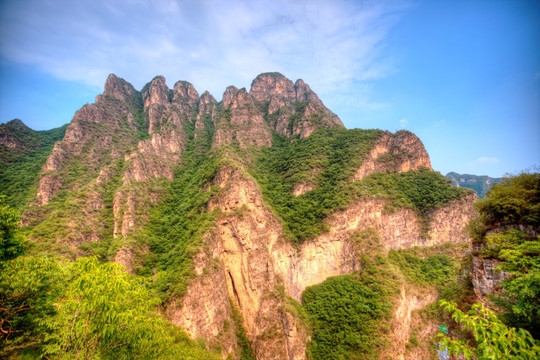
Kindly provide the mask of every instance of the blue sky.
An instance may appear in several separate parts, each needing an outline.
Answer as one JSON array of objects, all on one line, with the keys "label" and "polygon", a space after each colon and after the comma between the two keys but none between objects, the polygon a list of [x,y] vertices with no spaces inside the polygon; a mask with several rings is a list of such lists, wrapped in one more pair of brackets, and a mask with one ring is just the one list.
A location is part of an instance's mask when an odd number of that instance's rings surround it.
[{"label": "blue sky", "polygon": [[348,128],[379,128],[392,131],[406,129],[418,134],[431,156],[433,168],[444,174],[450,171],[496,176],[517,172],[540,164],[540,2],[536,0],[437,1],[433,0],[403,1],[319,1],[315,0],[267,1],[83,0],[0,0],[0,123],[19,118],[34,129],[49,129],[69,122],[76,110],[99,94],[109,73],[115,73],[140,89],[156,75],[164,75],[170,88],[178,80],[188,80],[201,93],[208,89],[219,101],[227,85],[249,88],[252,79],[261,72],[280,71],[292,80],[303,78],[330,109],[337,113]]}]

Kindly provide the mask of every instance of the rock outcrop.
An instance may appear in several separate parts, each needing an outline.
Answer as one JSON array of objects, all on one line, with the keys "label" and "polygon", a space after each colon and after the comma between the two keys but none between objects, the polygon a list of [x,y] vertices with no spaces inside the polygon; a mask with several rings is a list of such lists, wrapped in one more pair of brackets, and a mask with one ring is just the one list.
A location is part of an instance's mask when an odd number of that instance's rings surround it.
[{"label": "rock outcrop", "polygon": [[405,172],[422,168],[432,169],[429,156],[422,143],[418,137],[412,133],[407,131],[400,131],[395,134],[387,132],[378,140],[366,159],[358,169],[355,174],[352,180],[355,181],[360,180],[376,172],[392,171]]},{"label": "rock outcrop", "polygon": [[[212,147],[216,148],[226,144],[231,144],[236,141],[243,150],[249,147],[271,146],[272,140],[271,129],[265,121],[262,114],[256,107],[253,98],[247,93],[245,89],[240,89],[228,100],[230,102],[226,110],[217,121],[216,128]],[[231,96],[227,92],[231,92],[230,86],[226,92],[227,96]],[[225,102],[225,94],[224,96],[224,104]]]},{"label": "rock outcrop", "polygon": [[[193,122],[196,114],[199,101],[199,96],[192,84],[182,81],[176,83],[173,90],[168,89],[164,76],[157,76],[142,90],[142,97],[144,105],[144,113],[148,114],[148,134],[150,138],[139,141],[136,150],[126,154],[124,158],[126,165],[122,180],[122,185],[115,194],[113,207],[114,217],[113,237],[125,237],[141,227],[148,218],[148,214],[139,210],[147,208],[156,203],[161,197],[156,183],[149,180],[163,178],[172,181],[174,174],[174,169],[178,166],[189,139],[186,130]],[[131,185],[145,181],[144,191]],[[147,194],[142,195],[141,190]]]},{"label": "rock outcrop", "polygon": [[295,84],[281,74],[277,73],[265,73],[260,75],[252,82],[250,94],[263,108],[267,108],[265,115],[271,128],[278,133],[290,137],[297,136],[301,138],[309,136],[314,131],[321,128],[340,126],[344,126],[339,118],[326,107],[318,97],[303,80],[299,79]]},{"label": "rock outcrop", "polygon": [[[472,262],[471,279],[474,289],[475,294],[480,301],[486,302],[488,296],[498,293],[501,289],[500,285],[502,281],[512,277],[512,274],[506,272],[499,269],[501,261],[495,258],[488,257],[484,255],[482,250],[488,246],[484,238],[480,241],[472,242]],[[495,224],[486,234],[486,236],[512,229],[516,229],[523,232],[533,238],[540,236],[540,231],[532,226],[520,224]]]}]

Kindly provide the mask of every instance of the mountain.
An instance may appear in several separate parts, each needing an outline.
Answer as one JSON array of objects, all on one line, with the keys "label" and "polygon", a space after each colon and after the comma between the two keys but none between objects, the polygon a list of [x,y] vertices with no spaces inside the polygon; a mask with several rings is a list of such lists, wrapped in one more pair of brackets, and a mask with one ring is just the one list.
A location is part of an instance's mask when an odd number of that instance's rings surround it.
[{"label": "mountain", "polygon": [[62,139],[67,128],[67,124],[59,128],[43,131],[35,131],[26,126],[20,119],[15,119],[4,124],[0,124],[0,195],[4,195],[8,196],[7,204],[14,206],[21,205],[29,200],[30,192],[30,188],[34,185],[41,168],[45,162],[51,150],[54,143]]},{"label": "mountain", "polygon": [[480,199],[485,198],[487,192],[493,184],[502,182],[502,178],[494,178],[487,176],[482,176],[466,174],[459,174],[454,172],[450,172],[445,177],[452,181],[452,186],[459,187],[463,187],[471,189],[475,191]]},{"label": "mountain", "polygon": [[[341,121],[301,79],[293,82],[277,72],[257,75],[249,90],[228,86],[220,103],[206,91],[201,96],[189,82],[177,81],[171,90],[160,75],[139,90],[111,73],[106,82],[103,94],[76,112],[63,137],[58,135],[34,182],[26,188],[33,198],[16,205],[23,209],[24,232],[34,245],[33,255],[53,254],[71,259],[90,256],[124,265],[131,275],[146,279],[163,301],[159,313],[196,339],[204,339],[208,347],[235,359],[252,357],[259,359],[352,358],[365,354],[375,358],[427,358],[435,356],[431,345],[437,322],[419,311],[435,302],[444,287],[457,279],[461,259],[471,239],[463,228],[475,214],[472,204],[477,198],[472,191],[452,187],[447,179],[432,170],[429,156],[419,138],[407,130],[395,133],[379,130],[345,129]],[[8,149],[19,140],[4,140]]]}]

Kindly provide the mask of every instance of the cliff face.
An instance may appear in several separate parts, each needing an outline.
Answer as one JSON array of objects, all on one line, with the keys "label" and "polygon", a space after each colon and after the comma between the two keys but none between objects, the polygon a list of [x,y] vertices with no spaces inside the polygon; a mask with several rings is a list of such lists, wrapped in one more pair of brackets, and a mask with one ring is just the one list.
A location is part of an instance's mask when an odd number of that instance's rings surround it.
[{"label": "cliff face", "polygon": [[[320,283],[329,277],[349,273],[359,269],[357,258],[358,248],[354,239],[358,232],[368,228],[374,228],[382,238],[382,243],[387,250],[439,244],[445,242],[466,243],[470,240],[462,228],[474,214],[472,207],[473,197],[462,198],[432,213],[428,240],[421,236],[418,216],[412,210],[404,209],[391,213],[384,212],[385,200],[359,200],[346,209],[333,214],[328,218],[329,232],[304,243],[298,249],[280,238],[283,232],[279,221],[264,203],[260,189],[255,181],[240,168],[223,168],[216,177],[215,182],[223,191],[221,196],[211,202],[210,208],[217,207],[223,214],[206,237],[208,244],[199,254],[196,259],[197,275],[181,304],[176,303],[168,309],[172,320],[184,328],[194,337],[203,337],[211,341],[217,336],[223,336],[224,326],[231,312],[231,303],[239,309],[258,359],[305,359],[306,332],[298,318],[284,311],[284,300],[275,294],[277,287],[283,286],[286,295],[298,301],[306,287]],[[396,311],[395,332],[400,344],[398,354],[403,355],[408,337],[403,332],[410,327],[411,312],[422,307],[436,298],[432,295],[420,297],[403,291],[403,301]],[[204,270],[210,264],[219,264],[216,269]]]},{"label": "cliff face", "polygon": [[[291,304],[301,300],[302,292],[309,286],[320,283],[331,276],[346,274],[360,269],[357,234],[367,229],[377,232],[385,250],[435,245],[447,242],[461,243],[469,241],[463,227],[474,214],[471,196],[463,197],[428,214],[429,224],[426,237],[418,213],[405,207],[392,212],[386,209],[389,200],[374,197],[357,199],[326,217],[327,232],[296,246],[287,241],[282,221],[267,203],[259,185],[252,175],[254,159],[241,159],[237,153],[250,153],[246,150],[272,146],[273,132],[297,142],[319,129],[344,126],[338,117],[327,109],[315,93],[301,79],[294,83],[279,73],[268,73],[257,76],[249,92],[232,86],[227,88],[220,103],[207,91],[200,96],[191,84],[180,80],[170,90],[162,76],[156,77],[139,92],[128,83],[112,74],[106,81],[104,94],[97,97],[95,104],[85,106],[75,114],[63,140],[56,143],[41,172],[35,206],[26,215],[27,221],[43,226],[53,223],[58,230],[52,242],[65,244],[75,256],[81,255],[87,243],[114,239],[116,254],[113,258],[133,272],[139,265],[136,254],[152,252],[149,245],[140,240],[141,231],[148,222],[150,209],[160,204],[175,173],[193,155],[223,156],[209,186],[220,190],[198,211],[218,213],[217,219],[203,237],[202,244],[192,261],[194,275],[183,298],[171,298],[164,310],[165,315],[195,338],[202,338],[239,358],[237,327],[244,326],[257,359],[305,359],[309,331]],[[381,136],[350,180],[360,181],[372,173],[391,171],[403,172],[431,167],[429,157],[420,140],[412,133],[402,131],[395,134],[387,132]],[[432,300],[432,294],[422,300],[418,294],[404,290],[395,312],[395,336],[399,345],[396,356],[403,356],[406,340],[403,333],[409,326],[412,311]],[[299,196],[310,190],[311,183],[292,191]]]},{"label": "cliff face", "polygon": [[426,168],[431,169],[430,159],[423,145],[416,135],[407,131],[400,131],[395,134],[387,132],[378,140],[373,148],[370,152],[368,158],[363,162],[361,167],[356,172],[352,180],[355,181],[360,180],[374,173],[395,170],[399,172],[405,172],[422,168]]},{"label": "cliff face", "polygon": [[[500,283],[513,275],[497,268],[502,264],[500,260],[493,258],[484,256],[481,251],[488,246],[484,238],[482,241],[472,242],[472,265],[471,278],[474,288],[474,292],[480,301],[486,302],[488,296],[495,294],[501,290]],[[533,226],[521,224],[495,224],[485,235],[487,236],[513,229],[519,230],[527,234],[533,238],[540,236],[540,231]]]}]

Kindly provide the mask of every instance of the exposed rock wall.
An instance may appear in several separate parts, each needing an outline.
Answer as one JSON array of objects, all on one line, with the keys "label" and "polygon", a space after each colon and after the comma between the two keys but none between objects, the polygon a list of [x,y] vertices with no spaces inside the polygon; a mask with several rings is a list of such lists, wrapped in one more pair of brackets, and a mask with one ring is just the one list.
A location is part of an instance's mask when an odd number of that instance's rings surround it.
[{"label": "exposed rock wall", "polygon": [[265,73],[256,77],[252,83],[250,93],[257,103],[267,106],[265,115],[271,128],[280,134],[289,137],[299,136],[301,138],[309,136],[315,130],[322,128],[338,126],[344,126],[339,118],[325,106],[318,97],[303,80],[299,79],[294,83],[281,74],[277,73]]},{"label": "exposed rock wall", "polygon": [[[203,249],[197,258],[197,275],[180,305],[174,304],[169,309],[169,315],[172,321],[185,328],[192,336],[210,338],[222,332],[231,310],[228,300],[238,307],[243,317],[248,336],[252,341],[255,353],[258,359],[305,359],[305,340],[297,329],[296,324],[297,320],[283,311],[283,300],[277,293],[276,287],[279,283],[273,264],[272,250],[279,242],[279,236],[282,232],[280,223],[263,202],[261,194],[255,181],[238,168],[225,167],[215,176],[214,185],[220,186],[223,195],[209,204],[210,208],[219,208],[223,214],[207,238],[210,245],[207,253]],[[207,275],[200,269],[212,263],[219,264],[219,269],[210,270]],[[291,251],[290,245],[282,244]]]},{"label": "exposed rock wall", "polygon": [[[417,216],[413,211],[404,209],[390,214],[384,211],[385,202],[381,200],[363,200],[353,204],[347,209],[334,214],[328,219],[330,231],[296,248],[280,239],[282,232],[280,223],[263,202],[261,193],[255,181],[238,168],[225,168],[220,171],[214,182],[224,190],[221,196],[214,200],[210,206],[219,208],[224,214],[209,235],[210,254],[200,255],[197,259],[208,258],[201,263],[219,263],[219,270],[211,270],[207,276],[204,271],[197,270],[198,274],[182,302],[169,309],[171,319],[186,329],[192,336],[210,339],[221,332],[230,310],[225,301],[215,302],[211,299],[229,297],[238,307],[243,317],[248,336],[252,341],[258,359],[304,359],[306,337],[305,331],[294,332],[290,323],[299,321],[283,312],[283,300],[275,296],[276,285],[283,285],[288,296],[300,302],[303,290],[308,286],[319,283],[331,276],[345,274],[359,269],[355,245],[350,239],[357,232],[369,227],[376,229],[381,236],[383,245],[388,249],[394,249],[439,244],[446,241],[460,242],[469,241],[465,234],[454,230],[455,224],[442,219],[450,214],[462,213],[461,223],[465,223],[470,215],[465,207],[470,206],[470,200],[462,199],[449,205],[433,214],[431,233],[435,235],[428,241],[421,237]],[[409,303],[416,302],[403,310],[407,319],[411,312],[429,300],[410,299]]]},{"label": "exposed rock wall", "polygon": [[[253,98],[247,93],[245,89],[240,89],[231,98],[227,98],[228,106],[227,108],[229,112],[222,116],[217,123],[212,148],[216,148],[226,144],[231,144],[236,141],[243,150],[249,147],[271,146],[272,140],[271,129],[264,120],[263,116],[256,107]],[[224,97],[225,104],[225,96],[229,97],[228,93],[230,88],[229,87]]]},{"label": "exposed rock wall", "polygon": [[429,156],[422,143],[418,137],[412,133],[407,131],[400,131],[395,134],[387,132],[379,139],[360,168],[358,168],[352,180],[360,180],[376,172],[382,172],[391,170],[401,172],[405,172],[422,168],[432,169]]},{"label": "exposed rock wall", "polygon": [[[391,334],[392,342],[388,347],[381,355],[381,359],[388,360],[426,360],[431,358],[431,353],[421,348],[416,348],[412,351],[408,351],[407,344],[410,339],[415,320],[415,312],[422,309],[429,304],[437,300],[438,292],[433,290],[420,292],[418,289],[411,288],[403,285],[399,296],[394,307],[390,328]],[[432,324],[425,324],[426,328],[422,330],[428,335],[433,336],[433,331],[437,328]],[[423,334],[418,334],[420,338]]]}]

